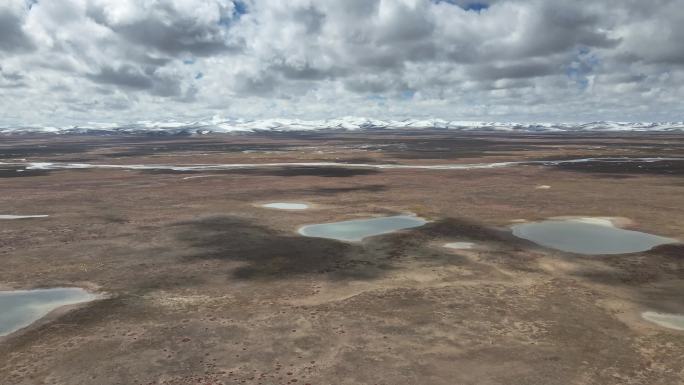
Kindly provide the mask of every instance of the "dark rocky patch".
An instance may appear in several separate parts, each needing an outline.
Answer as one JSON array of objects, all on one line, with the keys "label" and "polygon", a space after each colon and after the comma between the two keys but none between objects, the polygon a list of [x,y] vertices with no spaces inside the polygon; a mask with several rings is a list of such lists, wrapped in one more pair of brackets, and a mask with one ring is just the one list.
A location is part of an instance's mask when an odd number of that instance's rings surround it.
[{"label": "dark rocky patch", "polygon": [[309,176],[332,178],[346,178],[361,175],[373,175],[381,172],[375,169],[339,167],[311,166],[289,166],[287,167],[273,167],[265,168],[261,167],[228,169],[224,170],[204,170],[200,171],[190,170],[186,171],[180,170],[156,169],[152,170],[142,170],[142,172],[150,174],[190,174],[233,175],[256,176],[271,176],[286,177]]},{"label": "dark rocky patch", "polygon": [[624,178],[630,175],[656,175],[671,176],[675,177],[684,176],[684,159],[680,160],[665,160],[652,162],[642,161],[593,161],[570,163],[562,163],[551,166],[562,170],[598,174],[604,177],[620,178]]},{"label": "dark rocky patch", "polygon": [[25,170],[24,167],[16,166],[3,166],[0,169],[0,178],[14,178],[27,177],[42,176],[49,175],[51,171],[49,170]]}]

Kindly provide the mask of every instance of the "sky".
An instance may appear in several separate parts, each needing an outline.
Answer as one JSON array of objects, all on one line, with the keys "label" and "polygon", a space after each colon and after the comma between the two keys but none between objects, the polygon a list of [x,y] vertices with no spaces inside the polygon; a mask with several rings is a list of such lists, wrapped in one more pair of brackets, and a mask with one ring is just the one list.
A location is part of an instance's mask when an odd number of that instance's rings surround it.
[{"label": "sky", "polygon": [[226,117],[250,119],[281,118],[315,119],[360,116],[382,119],[427,118],[466,120],[538,122],[639,121],[684,121],[684,1],[680,0],[479,0],[1,0],[0,5],[0,125],[65,124],[151,120],[188,120]]}]

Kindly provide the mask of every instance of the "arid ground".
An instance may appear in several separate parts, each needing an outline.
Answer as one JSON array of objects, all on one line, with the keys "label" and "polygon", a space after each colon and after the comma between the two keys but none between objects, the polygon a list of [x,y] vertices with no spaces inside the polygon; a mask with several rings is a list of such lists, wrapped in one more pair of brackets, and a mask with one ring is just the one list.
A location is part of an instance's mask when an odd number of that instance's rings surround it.
[{"label": "arid ground", "polygon": [[[317,166],[248,168],[187,171],[164,169],[72,169],[26,168],[27,162],[58,162],[119,165],[170,165],[305,162],[426,165],[614,157],[684,157],[684,135],[663,133],[512,134],[408,130],[187,136],[2,136],[0,145],[0,214],[46,214],[50,217],[0,221],[0,286],[2,290],[78,286],[103,294],[100,300],[57,310],[35,324],[0,339],[0,385],[275,384],[322,385],[351,384],[474,384],[617,384],[684,385],[684,333],[642,320],[642,311],[684,313],[684,245],[663,245],[647,252],[606,256],[583,256],[546,249],[512,236],[510,226],[517,221],[563,216],[626,217],[627,228],[684,240],[684,160],[527,164],[495,168],[437,170]],[[432,221],[423,227],[347,243],[298,235],[301,225],[411,212]],[[283,211],[259,207],[267,202],[305,202],[313,206],[306,211]],[[463,251],[443,248],[446,242],[474,242],[477,247]]]}]

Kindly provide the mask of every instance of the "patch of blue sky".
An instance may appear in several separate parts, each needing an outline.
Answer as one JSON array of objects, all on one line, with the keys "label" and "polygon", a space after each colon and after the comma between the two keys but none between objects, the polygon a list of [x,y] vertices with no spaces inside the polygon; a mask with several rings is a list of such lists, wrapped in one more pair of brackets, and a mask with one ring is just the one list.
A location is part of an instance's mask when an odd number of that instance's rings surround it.
[{"label": "patch of blue sky", "polygon": [[234,21],[238,19],[243,15],[248,13],[248,8],[247,4],[243,1],[239,0],[233,0],[233,10],[232,14],[228,17],[221,17],[217,24],[225,27],[229,27]]},{"label": "patch of blue sky", "polygon": [[473,3],[469,3],[462,7],[464,9],[468,11],[480,12],[489,8],[489,4],[479,2],[475,2]]},{"label": "patch of blue sky", "polygon": [[377,106],[384,107],[386,104],[386,97],[382,95],[377,94],[374,94],[366,96],[366,99],[370,101],[376,102]]},{"label": "patch of blue sky", "polygon": [[431,0],[435,3],[446,3],[458,6],[467,11],[471,11],[479,13],[484,10],[488,9],[490,5],[484,2],[467,2],[465,3],[454,0]]},{"label": "patch of blue sky", "polygon": [[400,98],[404,100],[412,100],[415,95],[416,91],[412,90],[405,90],[400,93]]},{"label": "patch of blue sky", "polygon": [[579,47],[573,60],[565,69],[565,73],[568,79],[576,83],[580,89],[584,90],[590,85],[589,76],[594,72],[597,67],[601,65],[601,61],[599,57],[586,47]]},{"label": "patch of blue sky", "polygon": [[233,1],[234,6],[233,15],[233,16],[238,18],[242,15],[246,14],[248,11],[247,5],[243,1],[237,0]]}]

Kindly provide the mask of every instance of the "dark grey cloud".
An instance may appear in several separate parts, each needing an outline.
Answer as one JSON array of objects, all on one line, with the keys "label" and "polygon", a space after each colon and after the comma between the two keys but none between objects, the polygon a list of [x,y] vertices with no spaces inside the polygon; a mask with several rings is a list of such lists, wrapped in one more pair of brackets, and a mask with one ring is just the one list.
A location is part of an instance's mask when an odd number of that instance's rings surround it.
[{"label": "dark grey cloud", "polygon": [[27,52],[33,50],[35,46],[30,37],[23,29],[23,16],[12,11],[9,7],[5,8],[0,5],[0,51],[4,51],[10,53],[16,53]]},{"label": "dark grey cloud", "polygon": [[10,82],[6,83],[4,82],[0,82],[0,88],[5,89],[25,88],[28,87],[26,83],[20,82]]},{"label": "dark grey cloud", "polygon": [[2,69],[2,66],[0,66],[0,76],[7,81],[17,82],[22,80],[23,78],[24,80],[24,75],[21,74],[17,72],[7,72]]},{"label": "dark grey cloud", "polygon": [[285,63],[276,64],[269,67],[269,71],[280,73],[285,78],[295,80],[319,80],[344,77],[347,73],[345,69],[336,67],[330,68],[315,68],[309,63],[305,63],[301,65],[296,65]]},{"label": "dark grey cloud", "polygon": [[142,46],[146,49],[173,56],[184,54],[190,54],[198,56],[208,56],[241,49],[243,42],[230,38],[228,31],[235,18],[233,7],[226,7],[220,10],[218,17],[214,20],[198,20],[196,15],[187,14],[187,8],[179,8],[177,2],[171,1],[156,1],[141,6],[141,14],[130,20],[122,20],[108,16],[108,12],[111,8],[106,7],[107,3],[103,2],[94,3],[89,2],[85,14],[94,21],[107,27],[125,40],[129,44],[135,46]]},{"label": "dark grey cloud", "polygon": [[293,18],[296,22],[300,23],[305,27],[306,33],[311,34],[315,34],[320,32],[323,25],[325,21],[326,15],[320,11],[313,5],[306,6],[308,7],[295,8],[293,12]]},{"label": "dark grey cloud", "polygon": [[579,7],[570,3],[552,2],[540,2],[540,8],[530,20],[531,24],[525,32],[519,44],[511,46],[508,50],[510,55],[519,58],[524,58],[532,56],[542,56],[564,52],[578,46],[601,48],[615,47],[621,40],[617,38],[611,38],[607,31],[614,27],[609,20],[602,20],[599,15],[584,7]]},{"label": "dark grey cloud", "polygon": [[350,19],[359,18],[364,18],[370,15],[377,13],[380,4],[380,0],[347,0],[333,5],[335,11],[340,12],[346,16]]},{"label": "dark grey cloud", "polygon": [[471,66],[468,71],[474,78],[486,80],[531,78],[545,76],[555,74],[561,70],[555,63],[547,61],[528,61],[524,62],[509,63],[502,65],[480,64]]},{"label": "dark grey cloud", "polygon": [[122,26],[112,26],[112,30],[124,38],[129,44],[140,45],[171,55],[188,54],[200,56],[208,56],[231,50],[237,50],[239,46],[229,44],[219,26],[208,28],[182,19],[171,22],[166,22],[154,20],[145,20]]},{"label": "dark grey cloud", "polygon": [[149,89],[153,87],[154,83],[151,78],[132,65],[123,65],[118,68],[106,67],[101,68],[97,73],[88,75],[88,78],[94,82],[101,84],[106,84],[141,90]]},{"label": "dark grey cloud", "polygon": [[4,70],[0,65],[0,88],[10,89],[15,88],[21,88],[28,87],[24,80],[25,76],[18,72],[11,72]]},{"label": "dark grey cloud", "polygon": [[108,66],[100,68],[98,72],[92,74],[88,74],[87,78],[98,84],[115,86],[127,91],[146,91],[155,96],[168,97],[181,97],[183,93],[180,79],[176,77],[157,73],[155,67],[148,67],[142,69],[130,64],[125,64],[115,68]]},{"label": "dark grey cloud", "polygon": [[259,73],[255,74],[239,73],[235,76],[234,87],[235,93],[239,96],[272,96],[279,81],[271,73]]},{"label": "dark grey cloud", "polygon": [[358,93],[382,94],[383,93],[394,93],[410,89],[404,81],[393,76],[367,76],[361,75],[345,80],[344,84],[346,89]]},{"label": "dark grey cloud", "polygon": [[646,26],[642,26],[640,33],[649,34],[645,36],[641,35],[632,40],[634,44],[629,47],[631,52],[641,60],[653,63],[660,63],[672,65],[684,66],[684,6],[680,3],[672,3],[661,10],[662,14],[655,16],[660,22],[653,24],[650,29]]},{"label": "dark grey cloud", "polygon": [[376,42],[380,45],[398,43],[403,44],[428,39],[432,36],[435,28],[435,20],[426,12],[420,12],[420,6],[418,9],[405,5],[398,5],[391,10],[387,11],[380,20],[377,30],[377,38]]}]

